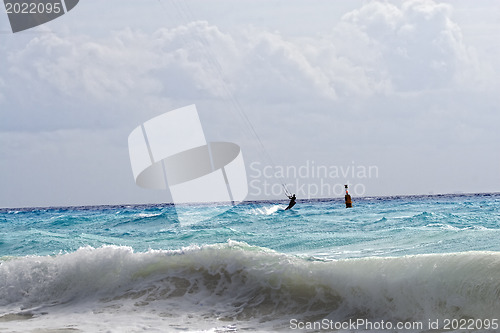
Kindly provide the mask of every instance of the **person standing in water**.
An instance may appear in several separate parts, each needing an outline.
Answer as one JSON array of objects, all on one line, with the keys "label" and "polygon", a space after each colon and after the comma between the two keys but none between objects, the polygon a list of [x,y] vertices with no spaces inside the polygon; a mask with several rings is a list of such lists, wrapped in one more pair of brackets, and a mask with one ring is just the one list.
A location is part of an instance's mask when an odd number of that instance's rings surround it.
[{"label": "person standing in water", "polygon": [[288,196],[287,194],[287,196],[290,200],[289,204],[287,208],[285,210],[291,209],[296,203],[296,197],[294,193],[292,196]]}]

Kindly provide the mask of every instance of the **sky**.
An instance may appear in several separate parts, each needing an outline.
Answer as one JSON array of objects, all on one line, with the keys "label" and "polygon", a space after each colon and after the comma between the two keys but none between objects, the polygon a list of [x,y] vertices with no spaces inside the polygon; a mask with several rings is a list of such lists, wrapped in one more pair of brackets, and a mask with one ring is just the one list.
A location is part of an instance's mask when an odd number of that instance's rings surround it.
[{"label": "sky", "polygon": [[196,103],[207,141],[232,141],[241,147],[246,166],[249,189],[248,199],[284,199],[281,182],[300,198],[343,197],[343,184],[349,184],[352,197],[425,194],[500,192],[500,42],[500,2],[495,0],[457,1],[410,0],[406,1],[308,0],[140,0],[82,0],[72,11],[46,24],[13,35],[5,11],[0,13],[0,207],[79,206],[90,205],[159,203],[171,200],[165,191],[144,189],[135,184],[130,163],[127,139],[132,130],[149,119],[177,108]]}]

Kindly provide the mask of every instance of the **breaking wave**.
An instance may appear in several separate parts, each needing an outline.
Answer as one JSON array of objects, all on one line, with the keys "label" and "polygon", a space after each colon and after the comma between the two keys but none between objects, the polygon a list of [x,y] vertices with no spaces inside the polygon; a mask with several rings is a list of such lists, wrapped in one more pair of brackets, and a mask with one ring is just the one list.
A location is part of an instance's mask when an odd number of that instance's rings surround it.
[{"label": "breaking wave", "polygon": [[495,318],[500,312],[500,252],[473,252],[408,256],[395,258],[370,258],[327,261],[288,255],[240,242],[228,241],[228,243],[189,247],[173,251],[153,251],[136,253],[130,247],[106,246],[98,248],[86,247],[73,252],[50,256],[0,258],[0,318],[24,315],[37,316],[59,306],[69,307],[87,304],[110,311],[135,311],[141,308],[165,317],[173,317],[178,313],[188,311],[196,317],[227,321],[257,321],[263,325],[289,322],[290,318],[304,320],[319,320],[326,318],[338,321],[360,318],[389,321],[409,321],[450,318]]}]

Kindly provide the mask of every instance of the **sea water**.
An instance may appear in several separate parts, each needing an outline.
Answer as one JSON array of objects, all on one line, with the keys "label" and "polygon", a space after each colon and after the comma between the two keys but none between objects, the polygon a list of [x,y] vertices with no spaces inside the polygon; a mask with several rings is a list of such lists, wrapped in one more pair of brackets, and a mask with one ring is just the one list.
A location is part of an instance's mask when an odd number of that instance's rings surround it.
[{"label": "sea water", "polygon": [[500,194],[477,194],[373,198],[354,198],[354,207],[347,210],[340,199],[299,200],[293,209],[285,211],[286,202],[245,202],[217,216],[218,205],[194,205],[183,207],[197,217],[206,216],[206,220],[194,223],[178,223],[174,205],[109,206],[54,208],[2,209],[0,214],[0,332],[271,332],[275,331],[340,332],[435,332],[500,331]]}]

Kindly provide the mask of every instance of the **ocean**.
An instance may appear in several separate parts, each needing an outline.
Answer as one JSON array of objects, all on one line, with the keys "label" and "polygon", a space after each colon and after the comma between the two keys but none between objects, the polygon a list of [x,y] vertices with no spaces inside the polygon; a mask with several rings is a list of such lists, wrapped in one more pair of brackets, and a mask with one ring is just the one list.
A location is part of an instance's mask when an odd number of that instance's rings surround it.
[{"label": "ocean", "polygon": [[353,198],[353,208],[347,209],[341,199],[299,200],[293,209],[285,211],[286,202],[245,202],[213,218],[218,205],[192,205],[184,207],[197,222],[203,216],[210,217],[199,223],[178,223],[173,205],[140,205],[0,209],[0,332],[360,332],[500,332],[500,194],[449,195]]}]

